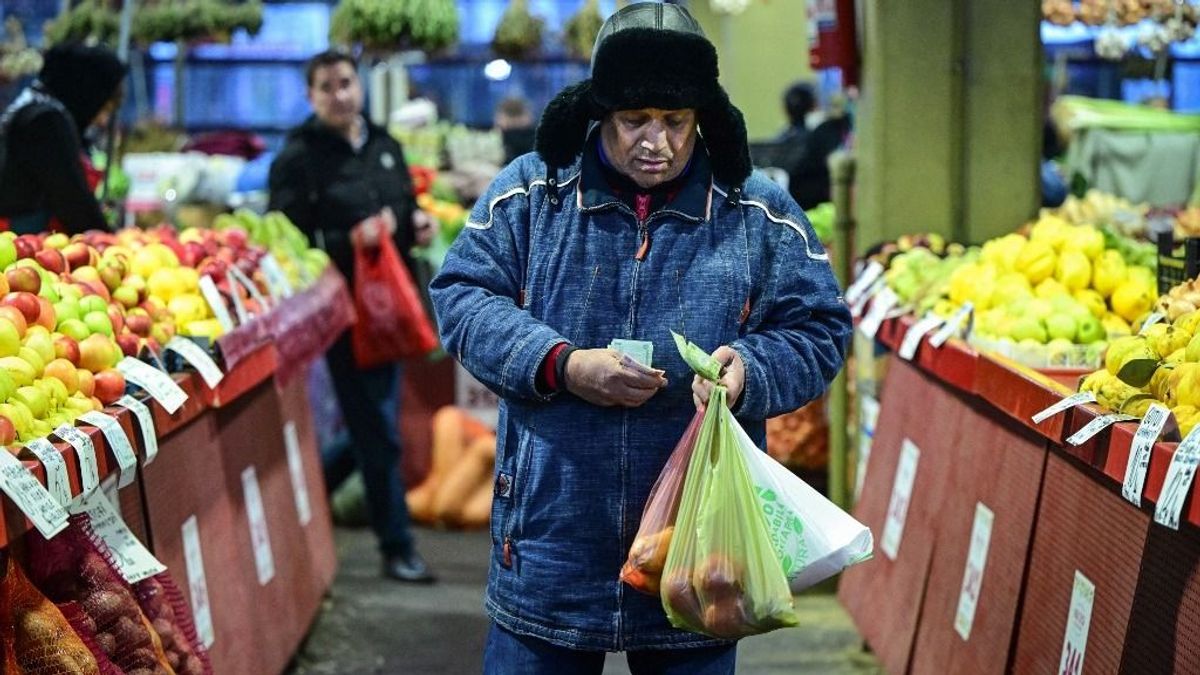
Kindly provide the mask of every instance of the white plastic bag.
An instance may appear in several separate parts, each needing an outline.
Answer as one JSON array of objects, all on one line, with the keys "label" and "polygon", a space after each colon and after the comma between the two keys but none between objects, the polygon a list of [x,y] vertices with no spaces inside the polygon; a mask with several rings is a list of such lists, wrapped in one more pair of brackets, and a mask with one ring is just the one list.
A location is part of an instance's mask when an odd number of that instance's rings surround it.
[{"label": "white plastic bag", "polygon": [[756,446],[739,424],[729,425],[734,429],[767,521],[772,545],[780,560],[793,592],[799,592],[839,573],[846,568],[870,558],[873,550],[873,536],[869,529],[830,501]]}]

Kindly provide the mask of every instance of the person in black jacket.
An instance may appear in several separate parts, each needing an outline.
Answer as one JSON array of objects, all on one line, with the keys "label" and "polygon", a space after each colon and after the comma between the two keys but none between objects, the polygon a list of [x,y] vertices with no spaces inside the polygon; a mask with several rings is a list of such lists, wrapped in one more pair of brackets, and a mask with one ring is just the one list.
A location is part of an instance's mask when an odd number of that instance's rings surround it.
[{"label": "person in black jacket", "polygon": [[[401,145],[382,128],[368,122],[362,115],[364,94],[354,58],[344,52],[333,50],[313,56],[306,69],[308,97],[315,113],[293,131],[271,167],[269,179],[270,209],[283,211],[318,246],[324,249],[347,280],[353,280],[353,238],[369,246],[376,245],[380,237],[391,236],[409,266],[408,249],[414,244],[428,244],[434,233],[434,220],[417,208]],[[345,332],[325,355],[351,441],[351,452],[334,453],[325,460],[327,487],[333,491],[353,470],[355,461],[362,472],[372,527],[378,537],[386,576],[402,581],[429,582],[434,578],[412,544],[404,489],[398,470],[400,447],[396,423],[399,366],[394,364],[363,370],[355,365],[349,334]]]},{"label": "person in black jacket", "polygon": [[85,135],[90,127],[104,127],[120,103],[126,69],[114,53],[108,48],[66,44],[53,47],[46,53],[43,67],[34,83],[20,94],[0,117],[0,142],[3,146],[0,174],[0,217],[8,221],[8,228],[19,233],[34,233],[55,229],[71,234],[91,229],[107,229],[107,224],[94,193],[95,180],[89,181]]}]

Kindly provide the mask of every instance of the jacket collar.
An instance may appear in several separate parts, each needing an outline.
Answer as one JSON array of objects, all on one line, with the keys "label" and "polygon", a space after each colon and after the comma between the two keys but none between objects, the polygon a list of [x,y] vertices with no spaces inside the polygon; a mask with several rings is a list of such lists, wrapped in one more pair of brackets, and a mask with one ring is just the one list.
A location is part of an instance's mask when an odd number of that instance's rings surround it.
[{"label": "jacket collar", "polygon": [[[695,150],[685,178],[673,196],[655,211],[674,214],[693,222],[703,222],[709,219],[711,211],[713,179],[711,161],[702,139],[697,138]],[[598,149],[599,137],[598,126],[589,136],[582,155],[581,173],[576,192],[577,203],[580,209],[586,212],[606,209],[626,204],[605,177]]]},{"label": "jacket collar", "polygon": [[313,140],[318,140],[338,144],[349,150],[357,152],[367,145],[380,133],[387,133],[382,128],[375,125],[364,116],[363,121],[363,144],[357,151],[346,138],[319,120],[314,113],[310,115],[292,134],[304,137]]}]

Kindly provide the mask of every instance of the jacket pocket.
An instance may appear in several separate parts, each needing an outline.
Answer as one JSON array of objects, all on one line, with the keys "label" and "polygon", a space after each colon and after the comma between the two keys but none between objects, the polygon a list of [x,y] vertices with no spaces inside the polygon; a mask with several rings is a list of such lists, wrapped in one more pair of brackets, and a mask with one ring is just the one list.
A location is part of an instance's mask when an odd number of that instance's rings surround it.
[{"label": "jacket pocket", "polygon": [[[520,429],[516,451],[510,466],[511,474],[501,470],[497,478],[496,492],[498,508],[494,509],[492,518],[493,540],[500,550],[502,565],[511,569],[516,539],[520,536],[524,502],[523,495],[527,494],[525,484],[529,478],[534,430],[532,426],[525,426]],[[506,498],[501,492],[507,492]]]}]

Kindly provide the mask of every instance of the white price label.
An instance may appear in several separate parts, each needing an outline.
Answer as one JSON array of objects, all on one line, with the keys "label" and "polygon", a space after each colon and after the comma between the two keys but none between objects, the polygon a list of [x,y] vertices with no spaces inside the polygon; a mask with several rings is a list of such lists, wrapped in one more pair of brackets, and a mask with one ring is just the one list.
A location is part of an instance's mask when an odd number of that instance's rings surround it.
[{"label": "white price label", "polygon": [[852,304],[858,301],[862,293],[878,280],[885,270],[884,266],[877,261],[872,260],[855,280],[847,289],[844,295],[845,302]]},{"label": "white price label", "polygon": [[127,582],[136,583],[167,570],[136,537],[102,491],[96,491],[82,498],[77,507],[72,508],[72,513],[88,513],[93,531],[110,549],[116,569]]},{"label": "white price label", "polygon": [[1067,620],[1059,668],[1057,672],[1063,675],[1078,675],[1082,673],[1091,616],[1095,598],[1095,585],[1076,569],[1072,595]]},{"label": "white price label", "polygon": [[176,336],[166,343],[165,348],[176,353],[195,368],[210,389],[216,388],[224,377],[223,373],[207,352],[194,342],[184,337]]},{"label": "white price label", "polygon": [[66,464],[58,450],[46,438],[38,438],[25,443],[25,447],[31,451],[43,465],[45,470],[48,490],[59,504],[65,507],[71,502],[72,498],[68,472]]},{"label": "white price label", "polygon": [[884,530],[880,544],[880,549],[890,560],[895,560],[900,546],[916,475],[920,451],[907,437],[903,441],[892,493],[890,501]]},{"label": "white price label", "polygon": [[129,439],[120,424],[116,419],[98,411],[90,411],[81,415],[79,419],[83,422],[99,428],[103,434],[118,463],[120,473],[118,487],[123,488],[130,484],[136,476],[136,470],[137,458]]},{"label": "white price label", "polygon": [[1139,333],[1140,334],[1144,335],[1149,328],[1167,318],[1165,315],[1158,312],[1154,312],[1148,316],[1141,326]]},{"label": "white price label", "polygon": [[199,285],[200,289],[214,316],[218,321],[226,333],[231,332],[234,328],[233,320],[228,311],[220,292],[217,288],[211,276],[205,276],[200,278]]},{"label": "white price label", "polygon": [[1076,446],[1081,445],[1089,440],[1106,428],[1117,422],[1131,421],[1138,418],[1128,415],[1115,413],[1098,416],[1090,421],[1090,422],[1066,439],[1069,444]]},{"label": "white price label", "polygon": [[231,275],[227,271],[227,280],[229,284],[230,292],[229,294],[233,304],[238,325],[245,325],[251,318],[245,307],[238,289],[239,285],[235,277]]},{"label": "white price label", "polygon": [[868,395],[861,395],[859,409],[860,423],[855,480],[855,500],[859,498],[864,483],[880,408],[878,400]]},{"label": "white price label", "polygon": [[897,353],[900,358],[910,361],[915,357],[918,348],[924,337],[929,333],[944,324],[945,319],[934,314],[930,313],[914,324],[906,334]]},{"label": "white price label", "polygon": [[888,313],[898,304],[899,298],[891,288],[884,288],[875,298],[869,311],[861,322],[859,328],[862,333],[868,337],[874,338],[877,334]]},{"label": "white price label", "polygon": [[880,292],[886,287],[886,283],[884,279],[880,278],[868,287],[850,306],[851,315],[856,318],[861,316],[867,304],[873,296]]},{"label": "white price label", "polygon": [[187,395],[169,375],[135,358],[126,357],[117,364],[117,369],[124,374],[127,380],[146,391],[150,396],[160,403],[169,414],[174,414],[187,400]]},{"label": "white price label", "polygon": [[145,455],[143,465],[148,465],[154,460],[158,453],[157,437],[152,415],[148,407],[132,396],[127,394],[117,400],[116,404],[129,409],[137,417],[145,451]]},{"label": "white price label", "polygon": [[1171,461],[1155,511],[1155,521],[1172,529],[1178,529],[1183,507],[1191,488],[1197,468],[1200,463],[1200,426],[1196,426],[1177,447]]},{"label": "white price label", "polygon": [[260,268],[264,272],[271,295],[277,299],[291,296],[294,292],[289,279],[279,263],[272,254],[267,254],[260,261]]},{"label": "white price label", "polygon": [[181,525],[181,530],[192,612],[198,636],[202,644],[207,648],[211,648],[215,640],[215,635],[201,547],[196,516],[192,515]]},{"label": "white price label", "polygon": [[1032,416],[1031,419],[1035,424],[1039,424],[1053,416],[1074,407],[1088,403],[1092,403],[1096,402],[1094,394],[1090,392],[1079,392],[1063,399],[1057,402]]},{"label": "white price label", "polygon": [[1140,506],[1144,486],[1152,450],[1171,414],[1170,410],[1155,402],[1150,407],[1134,436],[1129,453],[1122,488],[1122,496],[1135,505]]},{"label": "white price label", "polygon": [[311,505],[296,426],[294,422],[288,421],[284,426],[284,438],[295,503],[299,519],[302,526],[307,526],[312,517]]},{"label": "white price label", "polygon": [[965,642],[969,639],[978,602],[985,568],[994,518],[993,512],[981,502],[977,502],[970,543],[955,621],[955,630]]},{"label": "white price label", "polygon": [[270,307],[269,303],[259,290],[257,284],[248,276],[236,267],[230,267],[229,272],[238,283],[246,290],[249,295],[258,305],[260,309],[258,313],[265,313]]},{"label": "white price label", "polygon": [[249,465],[241,474],[253,550],[259,583],[265,586],[275,576],[275,569],[267,524],[255,468]]},{"label": "white price label", "polygon": [[89,436],[72,426],[64,424],[54,430],[54,434],[72,446],[77,456],[80,468],[82,488],[81,496],[86,496],[99,487],[99,469],[94,445]]},{"label": "white price label", "polygon": [[43,538],[50,539],[67,527],[68,513],[55,499],[50,493],[18,459],[6,450],[0,449],[0,488],[19,509],[30,519]]},{"label": "white price label", "polygon": [[940,349],[952,337],[958,334],[963,328],[964,323],[968,320],[973,311],[973,303],[966,301],[950,319],[946,321],[942,327],[930,337],[930,344],[935,348]]}]

